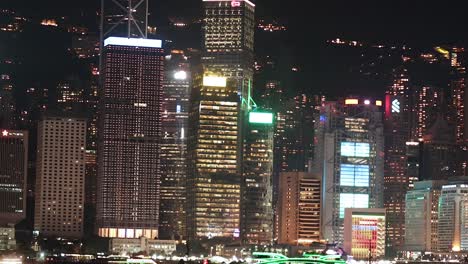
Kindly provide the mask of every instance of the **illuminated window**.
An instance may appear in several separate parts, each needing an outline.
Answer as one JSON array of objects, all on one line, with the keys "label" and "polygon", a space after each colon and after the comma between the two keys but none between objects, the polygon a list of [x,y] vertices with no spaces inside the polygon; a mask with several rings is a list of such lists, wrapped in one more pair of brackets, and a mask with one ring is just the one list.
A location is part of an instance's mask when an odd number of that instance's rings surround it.
[{"label": "illuminated window", "polygon": [[341,142],[341,156],[352,157],[369,157],[370,147],[369,143],[346,142],[345,142]]},{"label": "illuminated window", "polygon": [[370,186],[369,185],[369,165],[363,165],[345,164],[341,164],[340,173],[340,185],[343,186],[366,187]]},{"label": "illuminated window", "polygon": [[340,218],[344,218],[344,214],[345,208],[368,208],[369,206],[369,195],[367,194],[346,193],[340,193],[340,199],[339,216]]}]

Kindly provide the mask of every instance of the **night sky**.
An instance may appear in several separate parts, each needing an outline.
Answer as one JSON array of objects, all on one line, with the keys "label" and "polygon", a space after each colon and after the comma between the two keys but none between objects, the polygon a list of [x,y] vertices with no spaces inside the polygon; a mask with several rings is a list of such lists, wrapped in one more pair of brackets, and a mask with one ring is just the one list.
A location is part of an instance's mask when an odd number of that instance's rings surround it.
[{"label": "night sky", "polygon": [[[432,1],[406,0],[380,1],[329,0],[325,1],[311,0],[256,0],[256,17],[269,20],[273,19],[287,26],[288,31],[280,35],[257,35],[256,53],[262,56],[266,55],[281,56],[292,66],[297,66],[301,69],[297,82],[290,86],[299,91],[334,93],[346,91],[376,95],[381,95],[386,84],[357,78],[350,71],[351,64],[359,62],[346,61],[341,53],[323,49],[325,40],[339,37],[344,39],[357,40],[376,44],[399,45],[406,44],[412,47],[429,49],[435,45],[446,44],[458,44],[465,45],[468,41],[468,16],[467,1],[456,0]],[[14,7],[24,14],[37,18],[52,16],[72,15],[86,24],[96,26],[96,13],[100,5],[100,0],[0,0],[0,7]],[[178,18],[188,20],[193,20],[202,17],[201,0],[150,0],[150,24],[160,27],[167,25],[169,18]],[[198,38],[194,43],[201,43]],[[277,45],[269,45],[272,41]]]},{"label": "night sky", "polygon": [[[427,44],[429,42],[451,42],[468,41],[468,24],[467,5],[466,1],[460,0],[429,1],[415,0],[371,1],[329,0],[325,1],[319,0],[310,1],[304,0],[257,0],[257,17],[269,17],[278,19],[288,25],[298,43],[319,38],[327,38],[339,36],[355,39],[405,43]],[[99,0],[1,0],[0,6],[10,6],[23,7],[24,11],[37,15],[68,12],[82,10],[90,11],[99,6]],[[174,16],[187,17],[201,15],[201,0],[150,0],[150,6],[152,19]]]}]

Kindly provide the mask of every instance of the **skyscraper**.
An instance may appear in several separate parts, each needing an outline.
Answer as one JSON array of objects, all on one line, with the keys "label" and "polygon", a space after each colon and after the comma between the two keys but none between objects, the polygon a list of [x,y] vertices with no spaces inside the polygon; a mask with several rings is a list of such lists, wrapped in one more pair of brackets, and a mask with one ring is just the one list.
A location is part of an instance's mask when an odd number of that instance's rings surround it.
[{"label": "skyscraper", "polygon": [[325,239],[331,242],[343,243],[343,221],[345,208],[383,208],[384,147],[383,143],[382,102],[377,100],[351,98],[336,102],[326,102],[321,106],[320,115],[316,122],[316,153],[314,162],[316,173],[322,176],[323,192],[323,208],[327,208],[322,213],[322,231]]},{"label": "skyscraper", "polygon": [[159,230],[161,239],[169,239],[184,238],[186,234],[185,224],[186,220],[185,210],[186,194],[187,166],[187,143],[189,103],[191,88],[191,82],[190,65],[183,51],[177,50],[173,50],[170,55],[166,56],[165,78],[163,87],[162,118],[161,165],[161,190],[160,223]]},{"label": "skyscraper", "polygon": [[188,197],[189,204],[187,209],[188,229],[189,239],[206,238],[238,238],[240,234],[240,190],[241,184],[243,140],[245,129],[245,121],[251,105],[253,69],[254,30],[255,26],[254,15],[255,4],[247,0],[203,0],[204,12],[204,22],[203,29],[204,35],[203,54],[201,60],[201,69],[196,71],[192,96],[190,120]]},{"label": "skyscraper", "polygon": [[56,236],[68,238],[81,238],[83,233],[84,189],[85,167],[86,129],[86,120],[66,117],[46,117],[38,124],[38,144],[36,187],[34,229],[44,236]]},{"label": "skyscraper", "polygon": [[195,77],[191,102],[188,154],[189,170],[187,189],[188,195],[187,220],[188,240],[208,238],[228,238],[239,237],[240,207],[240,188],[241,184],[240,169],[239,131],[238,127],[239,123],[239,102],[235,83],[228,82],[226,77],[203,75]]},{"label": "skyscraper", "polygon": [[0,227],[4,227],[9,224],[16,224],[26,217],[26,188],[27,172],[28,150],[28,132],[24,131],[19,131],[0,129],[0,173],[1,177],[0,186]]},{"label": "skyscraper", "polygon": [[98,173],[97,222],[98,234],[103,237],[136,238],[143,236],[149,238],[158,237],[159,203],[160,162],[159,158],[161,129],[162,86],[164,58],[160,40],[138,39],[110,37],[104,41],[102,78],[103,84],[100,96],[98,142]]},{"label": "skyscraper", "polygon": [[0,127],[11,129],[15,127],[15,111],[16,113],[15,101],[13,97],[13,83],[9,74],[2,73],[0,76]]},{"label": "skyscraper", "polygon": [[321,179],[314,174],[303,172],[282,172],[280,175],[279,191],[277,207],[277,232],[279,244],[294,245],[308,245],[321,240]]},{"label": "skyscraper", "polygon": [[412,120],[411,95],[408,72],[406,68],[401,67],[394,70],[392,85],[388,88],[386,93],[384,125],[385,141],[384,206],[386,208],[387,232],[387,245],[390,254],[397,251],[404,243],[405,205],[405,196],[410,184],[407,150],[410,146],[406,144],[418,144],[418,141],[413,142],[410,140],[411,132],[410,126]]},{"label": "skyscraper", "polygon": [[273,188],[272,184],[273,168],[273,138],[274,130],[273,113],[269,112],[260,112],[254,111],[249,113],[249,121],[245,135],[244,144],[242,181],[241,220],[241,238],[243,243],[249,245],[270,245],[273,240]]},{"label": "skyscraper", "polygon": [[249,85],[252,81],[253,77],[254,53],[254,42],[255,20],[254,16],[255,6],[250,0],[203,0],[204,10],[204,53],[202,60],[205,70],[217,73],[234,80],[239,93],[244,100],[248,100],[249,92]]},{"label": "skyscraper", "polygon": [[468,107],[468,88],[466,76],[466,62],[467,57],[464,48],[456,47],[452,47],[449,52],[450,56],[450,64],[452,68],[451,77],[451,81],[450,85],[452,94],[452,103],[455,113],[455,123],[456,143],[465,143],[468,138],[468,115],[466,111],[466,107]]}]

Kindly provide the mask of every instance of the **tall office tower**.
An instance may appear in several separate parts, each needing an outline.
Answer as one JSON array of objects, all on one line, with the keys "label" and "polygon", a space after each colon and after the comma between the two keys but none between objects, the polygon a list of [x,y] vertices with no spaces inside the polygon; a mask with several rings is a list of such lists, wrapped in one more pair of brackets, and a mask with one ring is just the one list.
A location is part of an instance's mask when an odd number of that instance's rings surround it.
[{"label": "tall office tower", "polygon": [[239,94],[243,100],[247,100],[250,95],[250,86],[253,79],[254,53],[254,42],[255,20],[254,16],[255,6],[250,0],[203,0],[204,10],[204,54],[201,59],[206,71],[218,73],[235,81]]},{"label": "tall office tower", "polygon": [[428,129],[432,126],[440,113],[445,111],[448,109],[443,109],[444,101],[442,93],[440,89],[436,87],[432,86],[423,86],[419,87],[414,87],[413,95],[414,97],[413,102],[414,120],[412,123],[412,139],[417,140],[422,139],[426,133]]},{"label": "tall office tower", "polygon": [[452,104],[455,112],[456,142],[459,143],[465,143],[468,138],[468,116],[465,107],[468,107],[468,89],[466,73],[466,67],[467,59],[464,48],[453,47],[449,52],[450,56],[450,63],[452,68],[451,77],[451,83],[450,83],[452,94],[451,93],[452,100]]},{"label": "tall office tower", "polygon": [[164,59],[161,39],[157,40],[110,37],[104,41],[102,78],[103,82],[100,96],[98,138],[98,165],[97,230],[100,237],[138,238],[143,236],[150,239],[158,236],[159,208],[160,193],[159,188],[161,170],[159,157],[161,132],[163,69]]},{"label": "tall office tower", "polygon": [[70,238],[81,238],[83,234],[84,186],[85,168],[86,126],[86,120],[82,119],[63,117],[45,117],[39,122],[38,129],[37,161],[35,220],[34,229],[44,236],[52,236]]},{"label": "tall office tower", "polygon": [[0,187],[0,227],[3,227],[9,224],[16,224],[26,217],[26,192],[28,149],[28,132],[24,131],[17,131],[2,129],[0,129]]},{"label": "tall office tower", "polygon": [[384,182],[384,207],[386,208],[387,232],[387,250],[390,254],[395,253],[404,244],[405,202],[405,196],[410,184],[407,150],[410,139],[410,128],[412,113],[410,97],[409,78],[406,68],[396,68],[393,73],[393,83],[388,89],[386,93],[384,123],[385,149]]},{"label": "tall office tower", "polygon": [[15,103],[13,96],[13,86],[11,78],[9,74],[0,74],[0,127],[11,129],[16,126],[15,118],[15,114],[16,110]]},{"label": "tall office tower", "polygon": [[96,210],[97,188],[97,148],[98,106],[99,69],[97,65],[91,65],[91,80],[89,88],[85,94],[85,106],[87,119],[86,162],[85,187],[85,235],[94,234],[94,226],[96,222]]},{"label": "tall office tower", "polygon": [[323,182],[323,208],[328,208],[322,212],[322,231],[325,239],[331,242],[343,242],[343,221],[345,208],[383,208],[384,153],[382,116],[381,109],[382,102],[373,100],[352,98],[337,102],[325,102],[321,107],[320,116],[317,120],[315,137],[316,147],[314,167],[317,174],[322,176]]},{"label": "tall office tower", "polygon": [[244,144],[243,165],[241,195],[241,237],[243,244],[250,245],[271,245],[273,241],[273,188],[272,184],[273,166],[273,138],[274,130],[273,113],[267,112],[254,111],[249,113],[249,122],[247,126],[247,131],[245,135]]},{"label": "tall office tower", "polygon": [[295,245],[309,245],[314,242],[319,242],[321,239],[321,221],[320,217],[321,213],[321,179],[314,174],[303,172],[280,172],[279,196],[277,214],[277,220],[276,224],[278,239],[278,244]]},{"label": "tall office tower", "polygon": [[240,205],[240,187],[241,179],[240,175],[239,148],[239,102],[235,82],[229,82],[226,77],[213,76],[200,74],[195,76],[191,100],[191,110],[189,116],[188,162],[189,170],[187,189],[187,219],[188,239],[192,240],[208,238],[234,238],[239,237]]},{"label": "tall office tower", "polygon": [[468,192],[468,179],[464,177],[456,181],[450,181],[448,185],[442,186],[442,191],[439,200],[438,238],[438,250],[444,252],[449,252],[468,251],[468,196],[466,195]]},{"label": "tall office tower", "polygon": [[309,96],[301,94],[283,102],[279,109],[278,116],[279,123],[276,129],[275,142],[275,167],[276,173],[291,171],[308,171],[309,164],[313,156],[313,132],[315,120],[318,112],[315,108],[320,105],[322,100],[322,96]]},{"label": "tall office tower", "polygon": [[186,220],[185,210],[186,194],[187,166],[187,142],[188,122],[189,102],[191,89],[190,66],[183,51],[173,50],[170,55],[166,55],[165,76],[163,87],[162,118],[161,165],[161,190],[160,219],[159,233],[161,239],[181,239],[186,236],[185,224]]},{"label": "tall office tower", "polygon": [[405,211],[406,209],[405,220],[405,230],[404,237],[405,239],[404,250],[418,252],[433,251],[437,251],[438,231],[438,215],[439,199],[442,187],[448,181],[419,181],[421,182],[416,182],[413,190],[409,190],[406,194]]}]

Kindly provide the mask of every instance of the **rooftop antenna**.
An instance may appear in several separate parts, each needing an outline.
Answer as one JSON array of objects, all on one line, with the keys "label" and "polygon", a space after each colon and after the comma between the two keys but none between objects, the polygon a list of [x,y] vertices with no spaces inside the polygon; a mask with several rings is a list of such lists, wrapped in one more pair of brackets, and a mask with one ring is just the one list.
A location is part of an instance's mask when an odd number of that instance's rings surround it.
[{"label": "rooftop antenna", "polygon": [[[148,20],[148,0],[101,0],[100,43],[100,53],[103,49],[103,43],[106,38],[111,37],[142,38],[147,38]],[[100,56],[100,71],[101,73],[102,65],[102,56]]]}]

